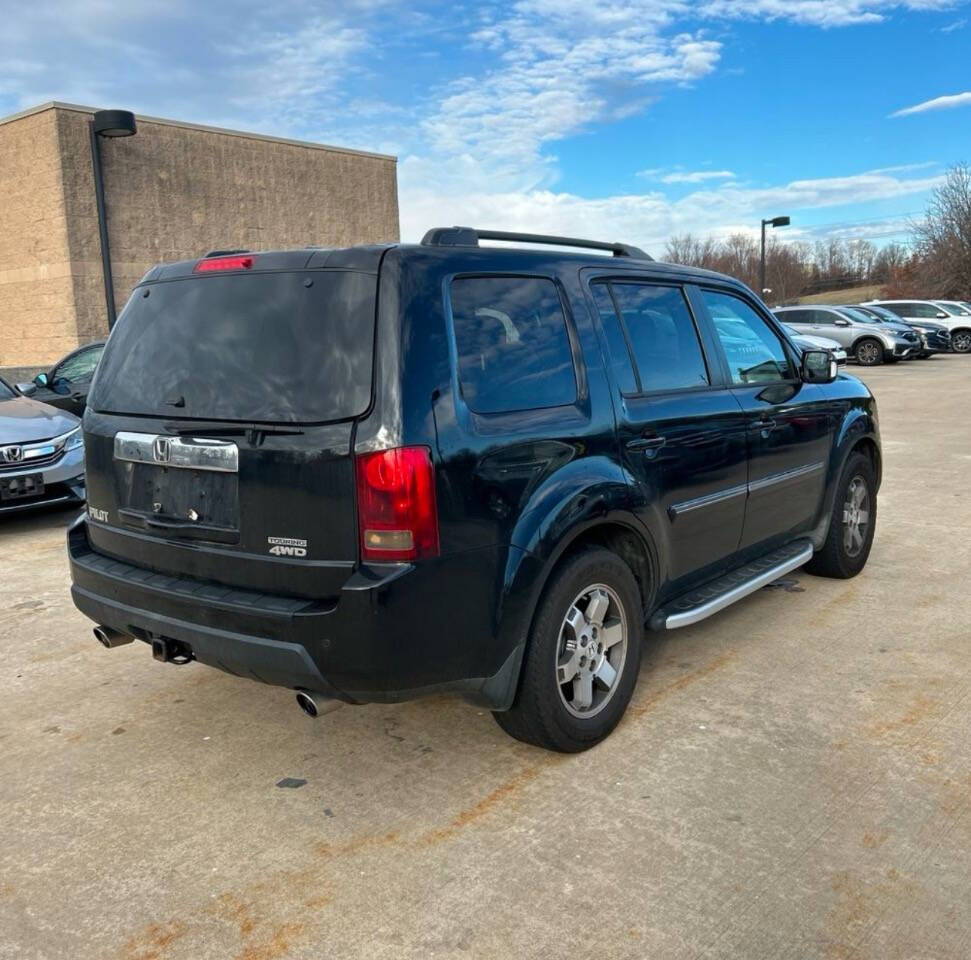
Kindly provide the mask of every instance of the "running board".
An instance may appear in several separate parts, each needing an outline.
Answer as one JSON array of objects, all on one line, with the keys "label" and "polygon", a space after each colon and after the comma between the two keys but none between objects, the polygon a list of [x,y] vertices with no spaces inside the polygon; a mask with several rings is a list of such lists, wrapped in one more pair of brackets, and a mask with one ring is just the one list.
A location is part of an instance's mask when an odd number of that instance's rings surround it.
[{"label": "running board", "polygon": [[810,540],[800,539],[774,551],[675,599],[652,615],[649,622],[650,629],[657,631],[687,626],[705,619],[806,563],[814,553]]}]

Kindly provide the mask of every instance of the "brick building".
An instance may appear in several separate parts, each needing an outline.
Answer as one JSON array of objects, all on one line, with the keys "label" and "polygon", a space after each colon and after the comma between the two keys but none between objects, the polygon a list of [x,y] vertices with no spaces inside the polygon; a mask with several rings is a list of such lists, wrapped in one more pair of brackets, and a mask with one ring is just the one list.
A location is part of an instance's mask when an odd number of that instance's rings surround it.
[{"label": "brick building", "polygon": [[[114,294],[119,313],[134,284],[155,262],[197,257],[214,248],[268,249],[313,244],[336,245],[397,240],[399,231],[395,157],[146,117],[137,117],[137,135],[100,141]],[[89,126],[94,109],[53,102],[0,120],[0,371],[10,379],[48,365],[78,345],[107,335],[107,319]]]}]

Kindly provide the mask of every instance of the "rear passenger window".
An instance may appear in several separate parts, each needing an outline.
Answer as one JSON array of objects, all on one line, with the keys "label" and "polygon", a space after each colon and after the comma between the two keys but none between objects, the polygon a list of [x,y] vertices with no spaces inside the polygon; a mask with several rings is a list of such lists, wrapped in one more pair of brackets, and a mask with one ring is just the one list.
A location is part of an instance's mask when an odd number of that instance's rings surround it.
[{"label": "rear passenger window", "polygon": [[577,398],[577,390],[572,353],[561,301],[555,284],[550,279],[511,277],[456,278],[451,285],[452,320],[458,360],[458,377],[462,395],[469,408],[478,413],[496,413],[573,404]]},{"label": "rear passenger window", "polygon": [[695,387],[708,384],[709,378],[697,332],[682,291],[678,288],[639,283],[609,283],[626,332],[639,377],[641,391],[647,392]]},{"label": "rear passenger window", "polygon": [[619,388],[624,393],[636,393],[638,388],[627,340],[619,321],[608,285],[603,282],[591,285],[591,291],[595,301],[607,341],[610,355],[610,365]]}]

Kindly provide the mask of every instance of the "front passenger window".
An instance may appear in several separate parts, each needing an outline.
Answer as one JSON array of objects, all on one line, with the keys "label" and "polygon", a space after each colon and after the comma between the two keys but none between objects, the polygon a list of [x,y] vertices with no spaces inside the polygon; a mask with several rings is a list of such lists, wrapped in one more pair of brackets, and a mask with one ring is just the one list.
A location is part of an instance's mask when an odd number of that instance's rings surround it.
[{"label": "front passenger window", "polygon": [[702,294],[712,318],[718,336],[727,358],[733,382],[737,384],[755,384],[776,382],[792,378],[794,373],[779,337],[759,314],[738,296],[703,289]]}]

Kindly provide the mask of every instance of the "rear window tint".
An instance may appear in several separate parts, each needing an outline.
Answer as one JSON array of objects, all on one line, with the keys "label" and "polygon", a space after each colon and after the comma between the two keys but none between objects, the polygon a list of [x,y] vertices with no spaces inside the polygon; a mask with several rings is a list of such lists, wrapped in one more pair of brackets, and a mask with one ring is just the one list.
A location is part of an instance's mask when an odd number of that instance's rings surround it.
[{"label": "rear window tint", "polygon": [[450,293],[451,308],[461,393],[468,407],[477,413],[496,413],[573,404],[577,398],[577,389],[572,353],[562,305],[556,285],[550,279],[513,277],[466,277],[453,280]]},{"label": "rear window tint", "polygon": [[708,373],[697,332],[682,291],[678,288],[639,283],[623,283],[612,282],[610,286],[624,322],[638,370],[642,390],[647,392],[660,390],[699,387],[709,383]]},{"label": "rear window tint", "polygon": [[154,283],[136,289],[113,330],[96,375],[90,402],[95,410],[111,413],[259,422],[315,422],[345,419],[362,414],[370,404],[376,287],[375,276],[353,272],[297,271],[204,276]]}]

